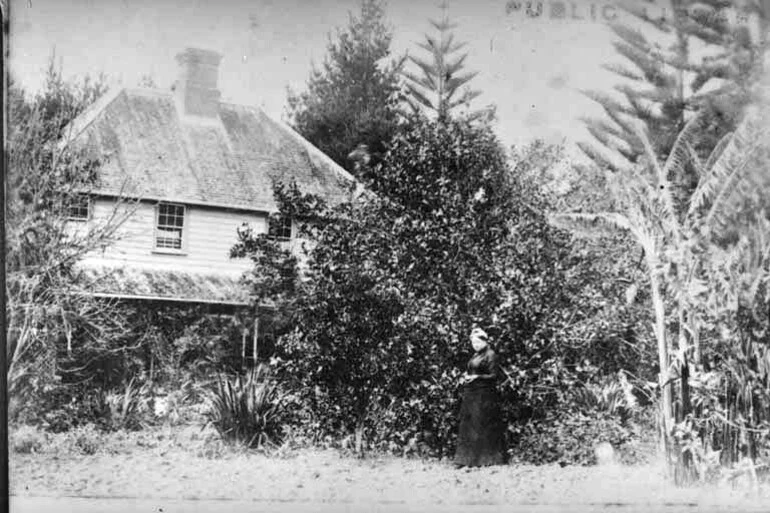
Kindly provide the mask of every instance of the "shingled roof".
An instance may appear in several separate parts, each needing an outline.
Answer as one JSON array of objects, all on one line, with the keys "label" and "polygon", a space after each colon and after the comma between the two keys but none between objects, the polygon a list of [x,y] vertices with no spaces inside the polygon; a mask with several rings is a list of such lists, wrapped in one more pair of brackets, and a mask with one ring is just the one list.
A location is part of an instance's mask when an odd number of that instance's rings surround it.
[{"label": "shingled roof", "polygon": [[140,198],[263,211],[276,211],[272,187],[275,182],[296,183],[303,192],[321,195],[333,203],[347,199],[356,183],[352,176],[289,127],[273,119],[259,108],[219,102],[216,88],[214,100],[204,96],[203,101],[210,102],[212,114],[190,115],[185,107],[194,85],[185,92],[156,90],[150,89],[122,89],[109,93],[84,112],[69,126],[67,141],[85,145],[90,154],[102,161],[96,193],[107,195],[127,195]]}]

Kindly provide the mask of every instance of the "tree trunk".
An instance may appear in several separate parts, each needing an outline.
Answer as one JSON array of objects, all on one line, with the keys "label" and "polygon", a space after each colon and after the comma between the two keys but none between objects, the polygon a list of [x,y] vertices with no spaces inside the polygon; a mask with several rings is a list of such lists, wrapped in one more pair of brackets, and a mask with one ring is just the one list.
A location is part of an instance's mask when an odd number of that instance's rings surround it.
[{"label": "tree trunk", "polygon": [[[687,486],[693,484],[697,479],[697,474],[691,452],[683,452],[680,447],[676,443],[675,485],[680,486]],[[678,423],[683,421],[692,410],[689,385],[689,363],[686,354],[681,366],[680,378],[679,382],[680,386],[681,407],[677,409],[676,422]]]},{"label": "tree trunk", "polygon": [[650,265],[651,292],[655,317],[655,332],[658,345],[659,367],[659,384],[661,391],[661,439],[667,459],[670,463],[672,454],[671,435],[673,424],[673,406],[671,388],[668,376],[669,357],[666,337],[665,318],[665,309],[660,290],[660,284],[655,269],[656,265]]}]

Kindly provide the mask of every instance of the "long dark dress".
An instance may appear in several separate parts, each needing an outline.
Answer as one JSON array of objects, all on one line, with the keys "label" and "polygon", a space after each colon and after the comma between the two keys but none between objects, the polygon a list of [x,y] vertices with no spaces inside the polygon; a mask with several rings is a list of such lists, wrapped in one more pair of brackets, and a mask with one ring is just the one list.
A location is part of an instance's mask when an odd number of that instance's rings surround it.
[{"label": "long dark dress", "polygon": [[498,372],[495,353],[488,347],[475,354],[469,361],[467,367],[468,374],[473,375],[492,374],[493,378],[479,377],[463,386],[459,422],[459,431],[454,463],[459,466],[485,466],[505,463],[506,459],[504,437],[504,428],[500,407],[500,399],[497,389],[496,377]]}]

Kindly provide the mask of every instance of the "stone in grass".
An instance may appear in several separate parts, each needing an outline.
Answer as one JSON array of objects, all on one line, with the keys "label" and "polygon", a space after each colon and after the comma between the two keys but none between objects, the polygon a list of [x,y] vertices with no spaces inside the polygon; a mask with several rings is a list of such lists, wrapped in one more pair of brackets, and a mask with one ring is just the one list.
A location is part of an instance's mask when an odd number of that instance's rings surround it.
[{"label": "stone in grass", "polygon": [[613,447],[609,442],[601,442],[595,446],[594,450],[596,458],[597,464],[602,467],[615,466],[618,462],[617,456]]}]

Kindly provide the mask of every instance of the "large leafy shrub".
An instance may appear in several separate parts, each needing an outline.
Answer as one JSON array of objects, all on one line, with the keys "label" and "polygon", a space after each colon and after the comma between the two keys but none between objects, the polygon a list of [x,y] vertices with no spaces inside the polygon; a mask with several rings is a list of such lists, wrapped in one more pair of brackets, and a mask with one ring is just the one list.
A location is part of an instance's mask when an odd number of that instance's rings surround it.
[{"label": "large leafy shrub", "polygon": [[490,127],[460,120],[439,124],[422,119],[403,127],[403,132],[393,140],[383,160],[371,173],[370,191],[356,201],[332,207],[290,185],[276,188],[282,215],[298,220],[313,243],[302,281],[286,266],[289,256],[270,252],[268,239],[244,230],[232,254],[251,257],[256,264],[246,280],[254,286],[254,296],[262,299],[266,284],[286,317],[286,331],[275,353],[284,379],[295,387],[315,414],[314,421],[322,432],[339,438],[353,432],[379,447],[399,450],[424,440],[437,454],[453,451],[458,402],[457,379],[471,353],[466,337],[474,323],[484,326],[491,335],[508,377],[503,388],[507,419],[513,423],[544,415],[577,378],[575,366],[598,341],[626,336],[622,329],[596,329],[581,338],[583,345],[568,345],[576,336],[575,319],[587,324],[596,311],[581,294],[585,283],[598,281],[598,271],[572,252],[568,238],[545,222],[546,200],[525,172],[527,166],[548,165],[537,151],[526,155],[511,166]]}]

